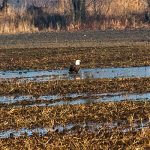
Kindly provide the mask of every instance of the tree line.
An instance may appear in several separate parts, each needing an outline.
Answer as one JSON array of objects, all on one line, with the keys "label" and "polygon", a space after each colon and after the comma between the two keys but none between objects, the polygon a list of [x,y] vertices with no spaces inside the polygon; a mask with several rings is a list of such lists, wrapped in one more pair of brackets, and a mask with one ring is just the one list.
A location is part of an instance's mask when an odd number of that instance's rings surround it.
[{"label": "tree line", "polygon": [[[37,27],[42,30],[43,28],[47,28],[51,27],[55,29],[59,28],[63,28],[67,26],[67,23],[79,24],[85,24],[89,22],[89,20],[93,21],[94,19],[100,21],[103,19],[103,16],[100,11],[102,10],[97,10],[98,6],[99,5],[103,5],[101,4],[103,0],[58,0],[57,2],[60,6],[64,5],[65,9],[63,14],[53,11],[55,8],[55,1],[52,1],[52,6],[48,6],[48,3],[44,5],[43,7],[39,6],[36,5],[34,1],[29,7],[28,5],[26,10],[28,15],[32,16],[32,23],[33,23],[35,27]],[[149,6],[144,15],[142,16],[146,17],[143,19],[147,22],[150,22],[150,0],[147,0],[147,2]],[[8,0],[3,0],[0,9],[0,11],[4,11],[7,12],[8,4]],[[90,5],[92,5],[93,12],[92,17],[93,20],[89,19],[87,8]],[[49,12],[44,11],[44,10],[46,7],[50,7],[51,11],[51,13]],[[67,2],[67,6],[66,8],[66,4]],[[50,1],[48,0],[47,0],[47,2]],[[66,10],[67,12],[67,13],[65,12]]]}]

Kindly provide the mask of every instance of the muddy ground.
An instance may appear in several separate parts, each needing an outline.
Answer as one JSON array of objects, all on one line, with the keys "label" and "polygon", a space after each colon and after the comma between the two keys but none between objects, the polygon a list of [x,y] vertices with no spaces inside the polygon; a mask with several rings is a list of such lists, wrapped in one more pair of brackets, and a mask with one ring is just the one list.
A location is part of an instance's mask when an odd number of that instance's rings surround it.
[{"label": "muddy ground", "polygon": [[36,95],[34,96],[46,95],[50,94],[51,95],[58,94],[77,93],[109,93],[126,91],[129,92],[140,92],[138,93],[150,92],[150,78],[128,78],[122,79],[124,78],[120,78],[118,79],[89,79],[83,80],[63,81],[54,81],[38,83],[32,82],[23,83],[15,82],[4,82],[0,83],[1,88],[0,91],[0,95]]},{"label": "muddy ground", "polygon": [[142,30],[136,29],[138,30],[124,30],[120,31],[110,30],[101,31],[97,30],[93,31],[65,32],[53,32],[47,33],[43,32],[39,33],[28,34],[4,35],[0,35],[0,48],[2,49],[15,48],[43,48],[60,47],[58,48],[65,47],[98,47],[104,45],[102,46],[125,45],[123,46],[130,45],[149,45],[150,37],[150,31],[148,30]]},{"label": "muddy ground", "polygon": [[[0,149],[63,149],[148,149],[150,146],[150,99],[149,99],[150,85],[149,68],[145,71],[146,75],[142,77],[138,77],[138,73],[135,77],[128,77],[124,76],[115,78],[88,78],[76,80],[77,78],[61,80],[43,81],[39,82],[29,81],[21,81],[17,78],[13,78],[0,80],[0,112],[1,116],[0,121]],[[135,30],[133,31],[104,31],[95,32],[91,31],[71,33],[37,33],[33,34],[3,35],[0,36],[0,68],[3,78],[8,72],[11,77],[11,70],[19,70],[18,74],[30,70],[46,70],[51,71],[55,69],[68,69],[69,65],[77,59],[81,59],[81,68],[129,67],[150,66],[150,59],[149,30]],[[106,94],[106,98],[102,101],[92,103],[98,96],[98,94]],[[72,104],[66,103],[63,105],[47,105],[60,101],[65,102],[72,101]],[[20,102],[16,100],[18,96],[31,96],[28,100],[22,98]],[[138,97],[139,94],[147,94],[147,99]],[[46,100],[38,99],[42,95],[46,96],[50,95]],[[122,101],[118,100],[119,94],[124,97]],[[112,95],[117,94],[115,99],[111,100]],[[87,102],[82,104],[80,102],[86,98]],[[128,94],[134,94],[129,99]],[[66,96],[73,94],[77,96]],[[36,99],[32,99],[32,95]],[[37,105],[44,103],[44,105]],[[128,93],[123,95],[124,92]]]},{"label": "muddy ground", "polygon": [[[113,150],[120,149],[139,149],[148,150],[149,148],[149,142],[150,134],[146,129],[142,131],[131,131],[127,133],[120,133],[117,129],[115,130],[109,131],[105,128],[100,130],[97,134],[95,133],[90,133],[84,130],[85,129],[80,129],[80,132],[74,133],[50,133],[47,135],[42,137],[37,135],[35,135],[31,137],[24,137],[1,140],[0,145],[2,146],[2,150],[9,149],[12,147],[15,149],[32,149],[32,148],[41,150],[45,149],[64,150],[76,149],[74,150],[81,149],[94,149],[98,150],[109,149],[115,149]],[[104,139],[102,140],[99,139]]]},{"label": "muddy ground", "polygon": [[[16,149],[32,148],[47,149],[51,148],[58,149],[79,149],[83,148],[88,149],[101,149],[106,148],[117,149],[121,148],[122,149],[126,148],[133,149],[137,148],[148,149],[149,147],[149,138],[150,131],[149,129],[150,125],[149,121],[150,117],[150,106],[149,102],[140,102],[127,101],[116,103],[113,102],[109,103],[105,103],[71,106],[71,105],[55,107],[44,107],[20,108],[1,108],[0,112],[1,114],[1,120],[2,122],[0,127],[2,132],[12,129],[17,129],[19,133],[19,129],[25,130],[25,132],[22,132],[20,136],[19,135],[15,135],[15,131],[8,132],[8,138],[1,138],[0,143],[1,149],[10,149],[10,146]],[[28,133],[27,129],[36,129],[41,128],[38,133],[37,131]],[[62,125],[63,130],[55,129],[56,125]],[[49,128],[46,133],[42,132],[42,128]],[[64,127],[71,123],[74,125],[70,127]]]},{"label": "muddy ground", "polygon": [[65,48],[45,48],[27,49],[29,48],[23,49],[6,49],[8,50],[1,49],[0,52],[0,70],[16,70],[29,69],[40,70],[61,69],[68,68],[70,64],[75,62],[76,58],[81,60],[81,68],[90,68],[115,67],[119,67],[140,66],[146,66],[150,65],[150,46],[112,46],[114,47],[108,46],[110,47],[89,47],[85,48],[81,47],[76,48],[71,47]]},{"label": "muddy ground", "polygon": [[150,117],[149,112],[150,114],[150,102],[141,102],[139,101],[135,102],[129,101],[127,102],[120,102],[116,103],[112,102],[107,103],[103,102],[98,104],[72,105],[70,105],[51,107],[30,107],[32,108],[27,107],[17,108],[11,107],[1,108],[0,112],[1,114],[1,121],[0,130],[12,129],[27,128],[49,127],[52,127],[60,124],[65,125],[71,123],[86,123],[90,122],[107,123],[113,123],[117,122],[118,123],[118,127],[122,125],[126,126],[130,126],[130,123],[141,123],[141,118],[143,122],[143,123],[148,121],[149,122]]}]

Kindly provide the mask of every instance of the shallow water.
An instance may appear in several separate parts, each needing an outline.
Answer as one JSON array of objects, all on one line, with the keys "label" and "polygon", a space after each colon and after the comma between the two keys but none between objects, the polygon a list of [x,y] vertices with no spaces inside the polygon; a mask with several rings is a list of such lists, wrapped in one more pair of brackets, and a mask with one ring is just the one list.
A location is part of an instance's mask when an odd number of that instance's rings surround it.
[{"label": "shallow water", "polygon": [[13,96],[0,96],[0,103],[12,104],[13,103],[25,101],[30,101],[41,100],[52,101],[64,98],[76,98],[80,96],[85,96],[88,94],[81,94],[73,93],[75,94],[60,95],[47,95],[43,96],[35,97],[31,95],[27,95],[21,96],[17,95],[19,96],[14,95],[16,96],[11,95]]},{"label": "shallow water", "polygon": [[[31,81],[40,82],[58,80],[72,80],[76,78],[73,74],[73,76],[68,74],[68,69],[64,69],[66,70],[52,70],[48,71],[40,70],[42,71],[27,70],[9,71],[0,71],[0,79],[1,81],[7,79],[17,79],[21,81]],[[81,79],[92,78],[98,79],[99,78],[122,78],[141,77],[150,77],[150,66],[146,66],[142,67],[137,67],[119,68],[104,68],[86,69],[80,69],[79,75],[77,77]]]},{"label": "shallow water", "polygon": [[68,105],[72,105],[87,104],[92,103],[107,102],[116,102],[128,100],[137,101],[149,101],[150,99],[150,93],[145,93],[147,94],[142,94],[138,95],[134,94],[124,95],[120,95],[106,96],[98,98],[88,98],[84,99],[84,98],[79,99],[70,101],[64,101],[62,100],[58,102],[54,102],[50,104],[45,103],[37,104],[26,105],[30,107],[37,106],[44,106],[42,107],[49,106],[55,106]]},{"label": "shallow water", "polygon": [[[22,104],[25,106],[31,106],[29,107],[38,106],[52,106],[65,105],[69,105],[86,104],[90,103],[109,102],[118,102],[127,100],[138,101],[142,101],[142,100],[146,101],[150,101],[150,93],[127,93],[123,92],[121,93],[112,93],[94,94],[87,94],[85,93],[81,94],[73,93],[75,94],[61,95],[53,95],[41,96],[37,98],[30,95],[24,96],[16,96],[18,97],[12,96],[1,96],[0,99],[0,103],[3,104],[12,104],[14,103],[26,101],[26,104]],[[63,98],[72,98],[69,100],[63,100]],[[36,103],[36,100],[41,100],[41,102],[40,103]],[[20,104],[15,104],[18,106],[23,106]],[[28,104],[29,102],[33,102],[33,104]],[[42,101],[43,99],[43,103]]]},{"label": "shallow water", "polygon": [[64,126],[62,125],[58,125],[52,128],[44,128],[28,129],[24,128],[17,130],[9,130],[0,132],[0,138],[9,138],[11,133],[13,133],[14,137],[18,137],[22,135],[22,137],[25,133],[27,136],[31,136],[35,133],[37,133],[37,134],[42,136],[47,134],[49,132],[61,132],[68,131],[72,129],[76,126],[80,127],[84,127],[86,126],[92,129],[94,129],[95,127],[95,129],[100,127],[100,124],[96,123],[87,123],[86,125],[84,124],[73,124],[71,123]]},{"label": "shallow water", "polygon": [[80,93],[75,93],[63,95],[47,95],[43,96],[35,97],[31,95],[25,95],[19,96],[21,95],[16,96],[18,95],[6,96],[0,96],[0,103],[12,104],[13,103],[24,101],[33,101],[37,100],[52,101],[61,99],[66,98],[73,98],[71,99],[76,98],[83,97],[83,98],[87,97],[90,98],[88,97],[99,96],[101,97],[106,96],[113,96],[117,95],[117,96],[121,94],[125,94],[123,92],[119,93],[120,92],[116,93],[110,93],[96,94],[82,93],[78,94]]},{"label": "shallow water", "polygon": [[58,125],[52,128],[40,128],[30,129],[24,128],[16,130],[13,129],[5,131],[0,131],[0,139],[9,138],[10,138],[10,135],[13,135],[13,137],[28,136],[32,136],[34,134],[38,134],[39,136],[43,136],[47,134],[49,132],[67,132],[72,131],[76,129],[79,130],[79,128],[85,128],[90,132],[98,132],[98,130],[104,127],[110,130],[117,127],[120,132],[128,132],[132,130],[136,131],[141,129],[148,128],[149,128],[149,121],[145,122],[139,123],[133,123],[132,125],[132,129],[124,123],[122,123],[122,127],[120,124],[119,127],[117,122],[113,123],[93,123],[91,122],[79,124],[75,124],[71,123],[64,126],[62,125]]}]

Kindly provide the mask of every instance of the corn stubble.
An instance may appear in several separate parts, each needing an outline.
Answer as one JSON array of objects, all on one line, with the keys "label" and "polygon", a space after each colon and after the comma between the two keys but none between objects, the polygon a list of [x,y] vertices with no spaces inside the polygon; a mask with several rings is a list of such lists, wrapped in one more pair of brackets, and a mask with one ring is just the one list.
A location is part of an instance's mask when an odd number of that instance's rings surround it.
[{"label": "corn stubble", "polygon": [[25,83],[14,81],[4,81],[0,83],[1,88],[0,91],[0,95],[18,95],[18,94],[22,95],[26,94],[29,95],[33,95],[37,97],[41,95],[48,95],[48,94],[52,95],[59,94],[78,93],[106,93],[119,92],[126,91],[131,93],[133,92],[137,92],[141,93],[148,92],[150,91],[150,86],[149,81],[150,83],[150,78],[120,78],[116,79],[91,79],[68,81],[51,81],[38,83],[34,82],[29,82]]},{"label": "corn stubble", "polygon": [[[41,70],[58,69],[67,68],[69,64],[67,63],[73,62],[77,59],[78,59],[82,60],[81,67],[85,68],[110,67],[119,67],[140,66],[146,66],[150,65],[150,58],[149,60],[150,55],[149,46],[144,45],[146,46],[122,46],[94,47],[88,47],[82,48],[84,47],[56,48],[32,48],[34,49],[26,48],[20,48],[10,49],[4,50],[6,49],[0,49],[1,58],[0,61],[0,70],[15,70],[30,69]],[[16,43],[17,46],[20,43]]]},{"label": "corn stubble", "polygon": [[[32,129],[40,127],[47,128],[53,128],[57,125],[65,125],[72,123],[76,125],[75,128],[69,131],[57,132],[49,132],[44,136],[40,136],[36,133],[29,137],[26,135],[19,137],[13,137],[4,139],[0,139],[0,149],[4,150],[7,149],[43,149],[89,149],[138,149],[142,150],[149,149],[150,145],[150,131],[149,127],[150,117],[150,102],[145,100],[141,101],[132,101],[128,100],[121,102],[104,102],[92,104],[78,105],[69,105],[50,107],[40,107],[36,106],[32,107],[26,107],[22,104],[20,108],[13,105],[0,106],[0,112],[1,116],[0,121],[0,130],[3,131],[11,129],[16,129],[27,128]],[[149,57],[149,48],[113,47],[107,48],[97,48],[79,49],[78,54],[75,55],[77,48],[59,49],[45,49],[44,51],[35,49],[33,50],[13,50],[0,50],[4,57],[0,61],[0,69],[5,70],[9,69],[13,70],[18,69],[57,69],[66,67],[68,61],[72,61],[77,58],[83,60],[82,67],[88,67],[92,68],[96,67],[127,66],[141,66],[150,64]],[[54,94],[83,93],[103,93],[124,91],[131,92],[150,92],[150,78],[135,78],[127,79],[119,78],[117,79],[90,79],[74,81],[52,81],[40,83],[31,82],[25,83],[18,82],[17,79],[10,81],[6,81],[0,82],[0,95],[19,95],[30,94],[36,97],[41,95]],[[86,127],[79,127],[78,124],[81,123],[87,124],[89,122],[103,125],[100,128],[93,132],[89,131]],[[140,128],[144,122],[148,122],[148,127],[146,128],[135,129],[133,124],[140,124]],[[117,123],[116,128],[108,128],[105,124]],[[55,66],[53,62],[57,62]],[[127,132],[122,132],[127,130]]]},{"label": "corn stubble", "polygon": [[[122,149],[126,148],[131,149],[138,148],[143,149],[150,146],[149,144],[150,132],[149,128],[145,128],[137,130],[131,129],[127,132],[123,132],[124,127],[132,127],[132,123],[143,121],[149,120],[150,110],[150,102],[138,102],[127,101],[123,102],[114,103],[114,102],[85,105],[69,106],[71,105],[63,106],[51,107],[43,108],[39,107],[27,108],[9,108],[0,110],[2,123],[0,128],[2,130],[14,128],[18,129],[22,127],[32,128],[39,127],[52,127],[58,124],[63,124],[65,125],[71,122],[74,123],[84,122],[85,123],[89,121],[105,124],[104,123],[118,122],[118,127],[110,129],[104,126],[100,128],[95,132],[90,132],[85,128],[79,128],[78,126],[73,130],[75,131],[58,133],[56,132],[52,133],[50,132],[46,135],[42,137],[36,134],[31,137],[26,136],[22,137],[7,139],[1,139],[0,146],[3,148],[9,149],[11,145],[15,149],[24,148],[31,149],[35,148],[42,149],[47,149],[51,148],[56,149],[88,149],[86,148],[95,149],[105,149],[103,148]],[[121,125],[123,121],[125,124]]]}]

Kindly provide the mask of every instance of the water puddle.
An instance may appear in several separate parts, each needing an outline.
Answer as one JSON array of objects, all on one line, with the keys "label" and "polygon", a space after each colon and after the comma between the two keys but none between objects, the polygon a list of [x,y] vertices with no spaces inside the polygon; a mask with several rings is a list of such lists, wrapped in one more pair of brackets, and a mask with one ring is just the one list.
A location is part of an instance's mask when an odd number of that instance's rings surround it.
[{"label": "water puddle", "polygon": [[[46,101],[52,101],[61,99],[66,98],[70,98],[74,99],[72,98],[77,98],[82,96],[83,97],[89,96],[90,95],[85,93],[81,94],[75,93],[74,94],[60,95],[47,95],[43,96],[35,97],[31,95],[18,96],[14,95],[16,96],[11,95],[13,96],[0,96],[0,103],[10,104],[18,102],[27,101],[34,101],[39,100],[43,101],[41,100]],[[102,95],[107,95],[105,94],[99,94]]]},{"label": "water puddle", "polygon": [[30,129],[24,128],[16,130],[13,129],[5,131],[0,131],[0,139],[8,138],[13,137],[29,136],[33,136],[35,134],[41,136],[43,136],[49,133],[50,132],[60,132],[58,133],[72,132],[76,130],[84,129],[82,128],[86,129],[89,132],[99,132],[97,131],[104,128],[109,130],[108,131],[112,129],[116,128],[121,132],[137,131],[141,129],[149,128],[150,124],[148,123],[150,123],[148,120],[147,122],[141,123],[133,123],[132,126],[130,126],[126,124],[122,123],[123,124],[118,126],[118,123],[92,123],[92,122],[76,124],[71,123],[64,126],[62,125],[58,125],[52,128],[40,128]]},{"label": "water puddle", "polygon": [[[33,96],[29,95],[30,96],[1,96],[0,99],[0,104],[14,104],[14,105],[19,107],[22,106],[22,105],[31,107],[36,106],[50,106],[67,105],[71,105],[86,104],[90,103],[109,102],[118,102],[127,100],[138,101],[150,101],[150,93],[131,93],[122,92],[118,93],[112,93],[94,94],[87,94],[89,93],[77,94],[77,93],[65,95],[53,95],[41,96],[37,98]],[[26,104],[21,104],[21,102],[24,102],[25,100]],[[37,103],[38,100],[40,100],[41,101]],[[70,98],[66,100],[65,98]],[[32,104],[29,103],[32,102]]]},{"label": "water puddle", "polygon": [[[0,71],[0,81],[5,80],[16,79],[20,81],[31,81],[40,82],[58,80],[72,80],[76,78],[76,77],[73,76],[68,74],[68,69],[64,69],[66,70],[59,70],[41,71],[27,70],[9,71]],[[99,78],[120,78],[144,77],[150,77],[150,66],[146,66],[142,67],[137,67],[119,68],[104,68],[86,69],[80,69],[79,75],[77,77],[81,79],[92,78],[98,79]]]},{"label": "water puddle", "polygon": [[36,104],[26,105],[30,107],[37,106],[43,106],[43,107],[47,106],[51,107],[49,106],[54,106],[69,105],[73,105],[86,104],[93,103],[108,102],[118,102],[127,100],[138,101],[149,101],[150,99],[150,93],[145,93],[147,94],[143,94],[137,95],[136,94],[122,95],[105,96],[98,98],[88,98],[84,99],[84,98],[79,99],[70,101],[66,101],[60,100],[62,101],[54,102],[49,104],[47,103]]}]

